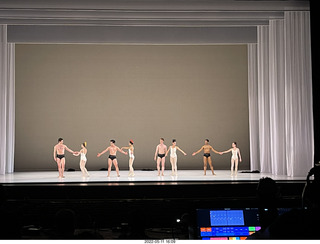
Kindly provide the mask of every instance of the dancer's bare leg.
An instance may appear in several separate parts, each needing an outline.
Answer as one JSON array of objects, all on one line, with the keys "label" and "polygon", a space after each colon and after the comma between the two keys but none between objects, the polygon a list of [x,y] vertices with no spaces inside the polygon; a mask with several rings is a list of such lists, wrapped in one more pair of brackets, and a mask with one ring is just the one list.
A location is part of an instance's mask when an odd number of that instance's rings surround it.
[{"label": "dancer's bare leg", "polygon": [[204,175],[206,175],[207,165],[207,161],[208,161],[206,157],[203,157],[204,167]]},{"label": "dancer's bare leg", "polygon": [[110,177],[110,174],[112,165],[112,161],[109,157],[108,159],[108,173],[107,177]]},{"label": "dancer's bare leg", "polygon": [[80,167],[82,174],[82,176],[85,176],[84,165],[84,161],[81,160],[80,163]]},{"label": "dancer's bare leg", "polygon": [[131,176],[131,164],[130,161],[131,163],[131,158],[129,158],[129,171],[128,176]]},{"label": "dancer's bare leg", "polygon": [[113,162],[114,165],[117,173],[117,176],[120,177],[118,163],[117,164],[117,159],[114,159]]},{"label": "dancer's bare leg", "polygon": [[211,169],[212,173],[212,175],[215,175],[212,163],[211,157],[208,158],[209,165]]},{"label": "dancer's bare leg", "polygon": [[170,157],[170,161],[172,168],[172,174],[173,176],[175,171],[174,168],[174,158]]},{"label": "dancer's bare leg", "polygon": [[160,176],[160,163],[161,159],[159,156],[157,159],[157,164],[158,176]]},{"label": "dancer's bare leg", "polygon": [[80,163],[80,168],[82,172],[82,175],[85,176],[89,176],[89,174],[86,168],[85,167],[86,161],[81,160]]},{"label": "dancer's bare leg", "polygon": [[233,175],[234,161],[235,161],[232,157],[231,162],[231,177]]},{"label": "dancer's bare leg", "polygon": [[64,178],[65,162],[65,158],[62,158],[60,162],[61,170],[61,178]]},{"label": "dancer's bare leg", "polygon": [[162,176],[164,176],[165,162],[165,158],[164,156],[161,160],[162,164]]},{"label": "dancer's bare leg", "polygon": [[173,159],[173,165],[174,171],[174,175],[177,175],[177,157],[176,157],[174,158]]},{"label": "dancer's bare leg", "polygon": [[236,159],[235,162],[235,175],[237,175],[238,167],[238,159]]},{"label": "dancer's bare leg", "polygon": [[136,175],[134,174],[134,170],[133,165],[134,160],[133,158],[131,164],[132,172],[132,176]]},{"label": "dancer's bare leg", "polygon": [[177,170],[177,159],[176,157],[175,166],[175,170],[176,172],[175,171],[176,177],[178,175]]},{"label": "dancer's bare leg", "polygon": [[129,176],[134,176],[133,162],[134,160],[135,159],[131,158],[129,160]]},{"label": "dancer's bare leg", "polygon": [[61,178],[61,161],[58,157],[56,163],[57,161],[57,165],[59,174],[59,178]]}]

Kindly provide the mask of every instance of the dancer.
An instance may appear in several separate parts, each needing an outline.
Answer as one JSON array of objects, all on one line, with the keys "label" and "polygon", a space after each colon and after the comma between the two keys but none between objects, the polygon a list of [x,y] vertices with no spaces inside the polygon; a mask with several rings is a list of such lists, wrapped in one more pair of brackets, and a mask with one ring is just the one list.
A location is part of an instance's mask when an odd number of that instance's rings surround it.
[{"label": "dancer", "polygon": [[133,162],[135,158],[134,153],[134,148],[133,144],[134,144],[133,140],[130,140],[129,143],[129,147],[122,147],[121,150],[126,149],[128,150],[129,156],[129,177],[133,177],[134,175]]},{"label": "dancer", "polygon": [[162,165],[162,176],[164,176],[165,161],[165,157],[167,152],[167,147],[164,143],[164,139],[162,138],[160,138],[160,143],[156,148],[154,159],[157,163],[158,176],[160,176],[160,161]]},{"label": "dancer", "polygon": [[64,178],[65,162],[65,150],[73,154],[74,152],[65,145],[63,143],[63,138],[59,138],[58,140],[58,144],[55,145],[53,153],[54,161],[56,161],[58,168],[59,174],[59,178]]},{"label": "dancer", "polygon": [[209,144],[209,139],[205,139],[205,145],[201,147],[198,151],[193,153],[192,156],[196,155],[197,154],[203,150],[204,152],[203,158],[204,166],[204,175],[206,175],[207,163],[209,162],[210,167],[212,172],[212,175],[216,175],[213,168],[212,163],[210,152],[211,150],[217,154],[219,154],[221,153],[217,151],[210,145]]},{"label": "dancer", "polygon": [[110,146],[100,153],[98,153],[97,157],[99,157],[108,151],[110,152],[108,159],[108,176],[107,174],[108,178],[110,175],[112,164],[113,163],[115,167],[117,173],[117,177],[120,177],[118,163],[116,157],[116,155],[117,151],[118,151],[126,155],[128,154],[115,145],[115,140],[110,140]]},{"label": "dancer", "polygon": [[87,150],[86,145],[87,147],[87,142],[85,142],[81,144],[81,150],[78,152],[76,152],[75,151],[74,156],[77,156],[81,155],[80,160],[80,167],[82,174],[83,177],[89,177],[89,174],[85,166],[87,161],[86,154],[87,154]]},{"label": "dancer", "polygon": [[185,155],[187,155],[184,151],[177,146],[176,145],[176,139],[173,139],[172,142],[172,144],[167,151],[165,156],[167,156],[167,155],[170,150],[170,162],[172,166],[172,175],[175,176],[177,175],[177,156],[176,151],[177,149]]},{"label": "dancer", "polygon": [[[232,148],[231,148],[228,150],[220,153],[221,155],[225,153],[232,152],[231,163],[231,177],[233,174],[233,170],[235,167],[234,173],[235,171],[235,176],[237,175],[238,167],[238,160],[240,160],[240,162],[242,162],[241,153],[240,155],[240,150],[241,149],[237,148],[237,143],[235,142],[232,143]],[[239,158],[238,157],[239,154]]]}]

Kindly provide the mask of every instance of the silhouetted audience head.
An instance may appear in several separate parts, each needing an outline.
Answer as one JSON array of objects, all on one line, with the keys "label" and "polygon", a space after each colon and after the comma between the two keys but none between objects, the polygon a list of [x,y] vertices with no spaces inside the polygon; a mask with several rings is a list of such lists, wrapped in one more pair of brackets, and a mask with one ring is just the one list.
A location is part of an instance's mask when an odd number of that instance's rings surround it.
[{"label": "silhouetted audience head", "polygon": [[[306,182],[302,195],[302,203],[303,207],[310,209],[319,209],[320,207],[320,193],[319,195],[320,187],[320,165],[313,167],[309,172],[307,176]],[[310,179],[313,175],[314,177],[313,181]]]},{"label": "silhouetted audience head", "polygon": [[268,239],[283,239],[287,240],[296,239],[320,239],[320,234],[318,225],[319,221],[319,216],[320,218],[319,212],[306,210],[302,209],[295,209],[283,214],[277,218],[275,222],[271,224],[268,228]]},{"label": "silhouetted audience head", "polygon": [[275,203],[279,198],[280,197],[280,193],[279,188],[276,183],[272,178],[266,177],[264,177],[260,179],[257,187],[257,198],[259,202],[260,205],[274,205]]},{"label": "silhouetted audience head", "polygon": [[[281,215],[272,222],[267,228],[257,235],[249,236],[251,237],[247,239],[280,239],[291,240],[306,239],[304,240],[313,239],[320,239],[319,223],[320,219],[320,210],[319,205],[320,201],[320,196],[319,192],[320,184],[319,174],[320,170],[320,166],[316,166],[311,169],[307,177],[307,182],[305,186],[304,190],[302,194],[303,204],[304,208],[298,209],[294,209]],[[260,199],[266,199],[261,192],[267,192],[267,196],[268,195],[272,197],[276,191],[274,186],[272,187],[273,183],[269,180],[270,185],[270,189],[267,191],[260,191],[259,193]],[[313,174],[315,176],[313,181],[310,180],[310,178]]]},{"label": "silhouetted audience head", "polygon": [[259,208],[259,217],[261,229],[263,230],[269,226],[278,216],[277,204],[280,197],[280,193],[279,188],[274,180],[268,177],[265,177],[260,179],[257,188],[257,197]]}]

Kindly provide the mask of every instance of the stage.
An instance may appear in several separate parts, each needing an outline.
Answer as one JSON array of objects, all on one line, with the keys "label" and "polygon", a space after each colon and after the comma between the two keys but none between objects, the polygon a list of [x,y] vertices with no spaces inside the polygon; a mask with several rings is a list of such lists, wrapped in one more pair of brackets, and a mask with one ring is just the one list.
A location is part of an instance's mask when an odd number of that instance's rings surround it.
[{"label": "stage", "polygon": [[216,175],[212,175],[211,171],[207,171],[207,175],[203,176],[203,170],[179,170],[177,176],[171,176],[171,170],[166,170],[163,176],[157,176],[157,171],[135,170],[135,177],[128,177],[128,171],[120,171],[120,177],[117,176],[115,171],[111,171],[110,177],[107,177],[107,171],[102,171],[89,171],[90,177],[82,177],[81,171],[69,171],[65,172],[65,178],[59,178],[57,171],[37,172],[17,172],[0,176],[0,185],[5,191],[5,198],[13,201],[27,199],[41,200],[42,199],[79,200],[98,199],[104,201],[135,201],[156,200],[195,202],[203,204],[207,202],[219,202],[230,205],[235,204],[255,204],[256,196],[256,191],[259,180],[263,177],[269,177],[276,181],[281,191],[281,199],[286,202],[296,202],[293,204],[300,204],[302,191],[305,184],[305,177],[292,177],[281,175],[275,175],[263,173],[244,173],[238,172],[237,176],[231,176],[229,170],[215,170]]},{"label": "stage", "polygon": [[228,183],[233,182],[258,182],[261,177],[269,177],[277,181],[287,182],[304,181],[307,177],[291,177],[283,175],[274,175],[266,173],[248,173],[245,171],[239,171],[236,176],[231,176],[231,170],[215,170],[216,175],[213,176],[210,170],[207,170],[207,175],[204,176],[203,170],[179,170],[177,176],[172,176],[171,170],[166,170],[163,176],[157,176],[157,170],[151,171],[135,170],[135,177],[128,177],[128,171],[120,171],[120,177],[117,176],[115,171],[111,171],[110,177],[107,177],[107,171],[89,171],[90,177],[82,177],[81,171],[65,171],[65,178],[58,178],[58,172],[54,171],[34,172],[17,172],[0,176],[0,183],[4,184],[9,183],[45,183],[109,183],[113,182],[130,183],[153,183],[162,182],[181,183],[192,182],[205,183],[224,182]]},{"label": "stage", "polygon": [[59,178],[57,171],[29,172],[17,172],[0,176],[0,185],[6,190],[6,198],[14,200],[20,199],[96,199],[122,201],[130,200],[161,199],[189,200],[192,201],[199,199],[204,201],[239,199],[247,201],[255,200],[256,196],[256,190],[259,180],[264,177],[269,177],[276,181],[281,189],[282,199],[289,200],[295,200],[300,199],[305,182],[306,177],[291,177],[283,175],[275,175],[264,173],[248,173],[248,171],[238,171],[237,176],[231,176],[231,170],[216,170],[214,175],[207,169],[207,175],[203,175],[203,170],[178,170],[178,176],[171,176],[171,170],[166,170],[163,176],[158,176],[156,170],[135,170],[135,177],[128,177],[128,171],[120,171],[120,177],[117,176],[115,171],[111,171],[110,177],[107,177],[107,171],[102,170],[100,171],[89,171],[90,177],[82,177],[81,171],[66,171],[64,174],[65,178]]}]

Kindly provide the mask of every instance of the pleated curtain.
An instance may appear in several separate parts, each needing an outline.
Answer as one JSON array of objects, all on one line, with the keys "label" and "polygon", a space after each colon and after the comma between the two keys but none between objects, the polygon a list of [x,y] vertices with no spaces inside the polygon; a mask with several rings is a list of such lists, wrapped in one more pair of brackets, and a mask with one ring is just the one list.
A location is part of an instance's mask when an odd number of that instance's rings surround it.
[{"label": "pleated curtain", "polygon": [[257,44],[248,44],[248,77],[250,144],[251,169],[277,175],[300,176],[306,176],[309,170],[313,165],[314,148],[313,129],[312,95],[310,21],[310,14],[307,10],[297,12],[285,12],[283,20],[270,20],[268,26],[257,26]]}]

